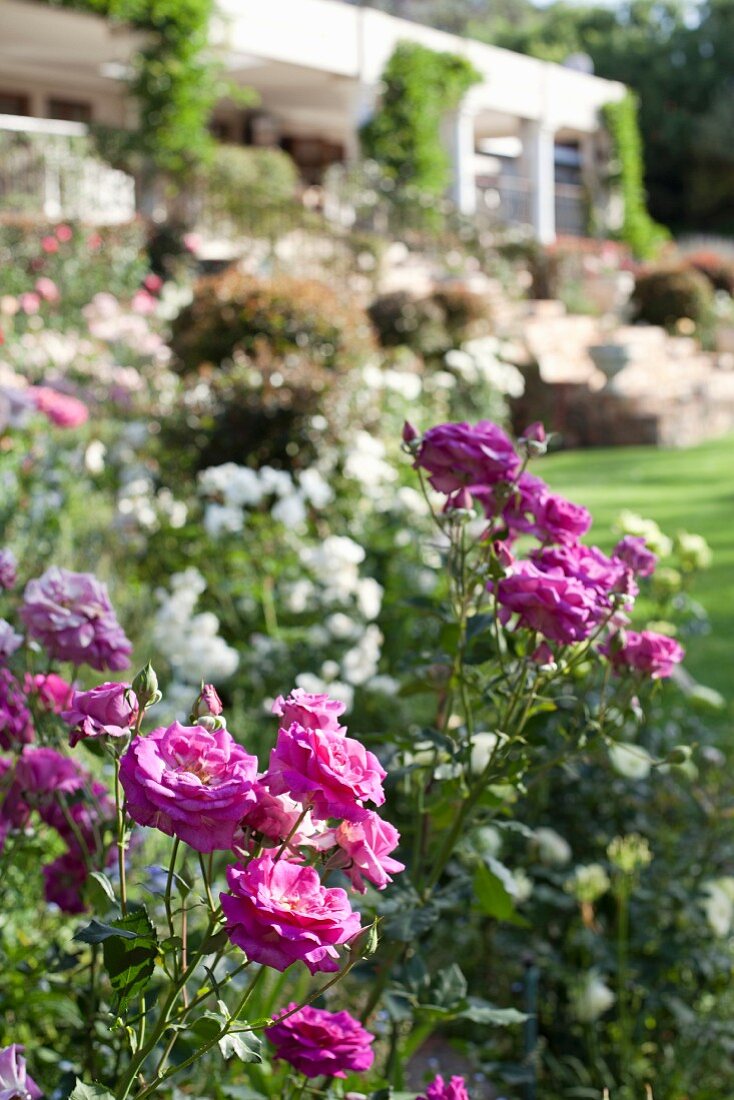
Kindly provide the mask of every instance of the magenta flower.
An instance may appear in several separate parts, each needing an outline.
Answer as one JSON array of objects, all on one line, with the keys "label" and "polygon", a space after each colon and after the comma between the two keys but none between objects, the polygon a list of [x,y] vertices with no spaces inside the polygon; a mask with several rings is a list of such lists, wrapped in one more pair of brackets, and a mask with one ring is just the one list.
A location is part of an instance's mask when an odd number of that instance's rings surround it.
[{"label": "magenta flower", "polygon": [[[371,1047],[375,1037],[345,1010],[337,1013],[308,1006],[294,1012],[298,1005],[291,1003],[275,1017],[276,1022],[265,1030],[265,1035],[275,1048],[275,1057],[285,1061],[311,1079],[323,1075],[334,1078],[345,1078],[348,1073],[360,1073],[369,1070],[374,1061],[374,1052]],[[284,1013],[292,1013],[281,1020]]]},{"label": "magenta flower", "polygon": [[356,740],[333,730],[307,729],[295,722],[288,729],[279,729],[276,745],[271,752],[268,771],[263,779],[273,793],[286,793],[311,808],[314,817],[324,819],[335,817],[358,821],[366,816],[365,800],[381,805],[385,799],[382,783],[386,773],[375,756]]},{"label": "magenta flower", "polygon": [[17,770],[12,775],[7,774],[17,767],[16,761],[6,758],[0,757],[0,783],[3,794],[0,800],[0,854],[3,850],[6,838],[11,829],[23,829],[27,825],[31,810],[23,796],[23,791],[17,779]]},{"label": "magenta flower", "polygon": [[[255,800],[247,807],[241,823],[243,829],[249,829],[270,841],[279,843],[289,836],[303,814],[303,806],[285,794],[273,795],[261,781],[257,781],[254,786]],[[304,839],[298,830],[291,838],[291,845],[296,846]]]},{"label": "magenta flower", "polygon": [[50,303],[57,303],[60,299],[60,292],[55,282],[46,276],[42,276],[37,279],[35,286],[36,293],[44,300]]},{"label": "magenta flower", "polygon": [[0,747],[7,749],[33,741],[34,733],[31,714],[27,706],[26,698],[17,680],[7,668],[0,668]]},{"label": "magenta flower", "polygon": [[415,460],[415,467],[428,471],[430,484],[438,491],[450,495],[463,489],[482,490],[502,481],[512,481],[518,473],[521,463],[510,439],[500,427],[489,421],[480,421],[475,426],[465,422],[443,424],[430,429],[423,436]]},{"label": "magenta flower", "polygon": [[427,1086],[425,1094],[416,1100],[470,1100],[464,1079],[460,1076],[452,1076],[449,1082],[445,1082],[443,1078],[439,1073],[432,1083]]},{"label": "magenta flower", "polygon": [[73,686],[55,673],[31,675],[27,673],[23,684],[27,695],[36,695],[42,708],[51,713],[59,714],[70,705],[74,690]]},{"label": "magenta flower", "polygon": [[34,386],[29,388],[30,395],[37,409],[45,415],[50,422],[59,427],[66,428],[76,428],[85,423],[89,417],[89,411],[86,405],[78,399],[48,387]]},{"label": "magenta flower", "polygon": [[248,806],[255,800],[254,787],[257,776],[257,759],[237,744],[226,729],[209,731],[200,726],[184,726],[176,722],[167,728],[157,728],[145,737],[136,736],[122,758],[120,776],[130,816],[140,824],[154,827],[171,836],[176,836],[199,852],[231,849],[235,832]]},{"label": "magenta flower", "polygon": [[69,744],[73,747],[82,739],[92,739],[105,736],[118,737],[125,736],[137,720],[138,712],[137,701],[129,684],[116,682],[106,682],[88,691],[74,691],[69,707],[61,716],[66,723],[72,727]]},{"label": "magenta flower", "polygon": [[105,585],[90,574],[72,572],[52,566],[40,577],[29,582],[25,589],[20,615],[30,634],[42,643],[52,657],[79,665],[85,663],[98,670],[109,668],[118,670],[128,666],[132,647],[117,620]]},{"label": "magenta flower", "polygon": [[25,1060],[23,1056],[23,1046],[13,1044],[0,1050],[0,1100],[36,1100],[42,1095],[41,1091],[27,1073]]},{"label": "magenta flower", "polygon": [[590,547],[578,544],[547,547],[537,550],[530,555],[537,566],[545,571],[560,570],[568,577],[573,577],[597,592],[606,611],[610,605],[609,596],[613,593],[620,593],[632,597],[636,595],[638,590],[628,566],[618,558],[610,558],[597,547]]},{"label": "magenta flower", "polygon": [[668,678],[672,673],[674,667],[683,660],[686,651],[674,638],[650,631],[623,631],[606,644],[600,647],[600,651],[608,656],[615,669],[627,669],[647,675],[654,679]]},{"label": "magenta flower", "polygon": [[8,548],[0,550],[0,588],[7,589],[13,588],[17,579],[17,561],[13,552]]},{"label": "magenta flower", "polygon": [[281,696],[277,697],[272,706],[272,713],[282,718],[281,726],[288,727],[295,722],[306,729],[317,729],[336,732],[345,732],[338,720],[345,709],[345,704],[332,698],[326,694],[310,693],[300,688],[296,688],[285,698]]},{"label": "magenta flower", "polygon": [[624,563],[636,574],[643,577],[648,577],[654,573],[657,563],[657,556],[647,548],[644,537],[626,535],[619,542],[613,552],[614,556]]},{"label": "magenta flower", "polygon": [[[537,534],[537,515],[542,511],[542,503],[550,491],[542,478],[524,471],[519,476],[511,494],[503,507],[502,516],[511,536],[519,534]],[[487,515],[493,515],[498,507],[492,493],[487,499],[482,498]]]},{"label": "magenta flower", "polygon": [[44,895],[47,902],[56,904],[61,911],[68,914],[78,914],[84,912],[86,908],[83,898],[83,890],[88,876],[86,864],[78,850],[68,851],[42,868],[44,883]]},{"label": "magenta flower", "polygon": [[569,644],[583,640],[591,634],[599,619],[596,593],[577,579],[567,576],[559,569],[543,571],[531,561],[521,561],[496,586],[497,598],[501,607],[500,616],[506,623],[514,612],[518,615],[518,626],[539,632],[549,641]]},{"label": "magenta flower", "polygon": [[209,716],[218,717],[223,713],[223,704],[215,688],[212,684],[204,684],[194,705],[194,713],[199,717]]},{"label": "magenta flower", "polygon": [[71,795],[82,787],[87,774],[75,761],[50,747],[25,748],[17,763],[16,775],[23,790],[27,792],[27,797],[52,794],[57,791]]},{"label": "magenta flower", "polygon": [[315,868],[285,859],[277,860],[270,850],[243,866],[227,867],[227,878],[230,894],[222,893],[220,897],[230,941],[244,950],[249,959],[282,972],[297,961],[303,961],[311,972],[339,970],[337,946],[347,942],[360,931],[360,915],[352,911],[346,892],[339,888],[324,887]]},{"label": "magenta flower", "polygon": [[354,888],[363,894],[366,890],[365,879],[382,889],[392,881],[391,875],[405,870],[405,865],[389,856],[399,843],[400,834],[390,823],[383,821],[375,812],[369,812],[363,820],[358,822],[342,822],[335,831],[336,842],[348,861],[344,869]]},{"label": "magenta flower", "polygon": [[559,495],[550,493],[542,499],[541,506],[536,514],[535,532],[542,540],[565,544],[574,543],[589,530],[592,520],[590,512],[582,506],[567,500]]}]

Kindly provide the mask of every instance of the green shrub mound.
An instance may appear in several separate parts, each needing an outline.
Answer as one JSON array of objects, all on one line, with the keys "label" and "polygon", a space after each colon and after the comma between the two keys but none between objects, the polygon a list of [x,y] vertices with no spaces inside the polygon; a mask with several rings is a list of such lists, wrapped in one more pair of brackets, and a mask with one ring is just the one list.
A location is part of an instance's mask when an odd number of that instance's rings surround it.
[{"label": "green shrub mound", "polygon": [[425,297],[416,297],[405,291],[396,291],[377,297],[367,309],[381,347],[388,348],[408,345],[425,358],[439,357],[472,337],[487,332],[490,324],[489,305],[483,296],[462,287],[444,287]]},{"label": "green shrub mound", "polygon": [[634,321],[663,326],[672,331],[680,320],[689,319],[700,329],[705,329],[711,320],[713,305],[713,292],[710,282],[698,271],[682,267],[645,270],[637,276],[631,300]]},{"label": "green shrub mound", "polygon": [[181,312],[173,327],[174,366],[194,390],[201,379],[206,379],[208,395],[203,404],[189,404],[183,430],[192,433],[200,467],[223,461],[248,459],[292,465],[308,452],[312,418],[319,415],[330,424],[338,386],[347,373],[363,364],[374,349],[368,319],[362,310],[321,283],[288,278],[258,279],[232,271],[200,280],[189,306]]}]

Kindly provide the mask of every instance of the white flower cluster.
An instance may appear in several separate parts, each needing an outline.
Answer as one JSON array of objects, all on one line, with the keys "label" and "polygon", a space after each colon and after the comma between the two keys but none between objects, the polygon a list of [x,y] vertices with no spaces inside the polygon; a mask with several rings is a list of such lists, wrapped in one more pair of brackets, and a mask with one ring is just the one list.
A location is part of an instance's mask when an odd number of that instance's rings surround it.
[{"label": "white flower cluster", "polygon": [[169,489],[164,487],[156,490],[154,480],[149,470],[140,464],[127,467],[123,467],[121,471],[123,482],[117,496],[117,513],[115,523],[118,528],[129,534],[140,532],[151,532],[157,530],[164,521],[177,530],[185,525],[188,515],[188,508],[185,502],[175,498]]},{"label": "white flower cluster", "polygon": [[204,516],[204,526],[210,536],[216,538],[224,534],[236,534],[244,529],[247,510],[261,505],[264,501],[274,500],[270,512],[273,518],[289,527],[301,528],[307,517],[308,505],[321,510],[333,500],[333,491],[316,467],[301,472],[295,479],[289,472],[265,466],[256,470],[230,462],[202,470],[198,477],[199,491],[207,500]]},{"label": "white flower cluster", "polygon": [[472,385],[483,383],[506,397],[517,398],[523,395],[525,388],[525,383],[522,373],[512,364],[502,361],[499,357],[500,344],[494,337],[483,337],[468,341],[459,348],[449,351],[445,357],[445,364],[464,381]]},{"label": "white flower cluster", "polygon": [[202,680],[216,684],[230,677],[238,667],[239,654],[219,636],[219,619],[211,612],[194,613],[199,597],[206,589],[205,579],[198,570],[192,567],[170,577],[170,591],[161,588],[156,591],[158,606],[153,624],[152,639],[156,648],[165,658],[171,667],[176,684],[186,687],[187,698],[192,701],[191,688],[199,685]]}]

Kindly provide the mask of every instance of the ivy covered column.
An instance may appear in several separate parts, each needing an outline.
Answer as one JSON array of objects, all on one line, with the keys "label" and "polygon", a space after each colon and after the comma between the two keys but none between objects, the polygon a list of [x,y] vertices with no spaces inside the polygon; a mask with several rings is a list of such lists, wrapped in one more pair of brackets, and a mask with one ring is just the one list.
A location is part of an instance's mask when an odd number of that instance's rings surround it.
[{"label": "ivy covered column", "polygon": [[451,173],[450,196],[461,214],[472,216],[476,210],[475,145],[474,125],[475,112],[465,101],[448,117],[445,128],[451,164]]},{"label": "ivy covered column", "polygon": [[530,188],[530,219],[537,241],[542,244],[554,243],[556,236],[555,219],[555,137],[553,129],[543,120],[523,120],[521,134],[523,149],[523,166]]}]

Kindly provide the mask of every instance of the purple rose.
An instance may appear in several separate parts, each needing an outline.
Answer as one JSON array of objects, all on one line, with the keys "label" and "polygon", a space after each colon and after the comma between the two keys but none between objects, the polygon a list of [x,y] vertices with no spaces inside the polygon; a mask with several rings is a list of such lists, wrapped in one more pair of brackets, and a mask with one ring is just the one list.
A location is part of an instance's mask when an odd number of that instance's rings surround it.
[{"label": "purple rose", "polygon": [[316,729],[343,732],[344,728],[337,721],[345,709],[345,704],[332,698],[326,694],[310,693],[300,688],[295,688],[286,698],[279,696],[273,704],[271,712],[282,719],[281,726],[287,727],[296,722],[305,729]]},{"label": "purple rose", "polygon": [[61,716],[66,723],[72,727],[69,744],[73,747],[82,739],[93,739],[105,736],[117,737],[124,736],[136,722],[138,714],[137,701],[129,684],[116,682],[106,682],[88,691],[75,691],[68,709],[64,711]]},{"label": "purple rose", "polygon": [[480,421],[475,426],[465,422],[443,424],[430,429],[424,435],[416,455],[415,466],[428,471],[430,484],[438,491],[450,495],[465,489],[470,491],[486,489],[502,481],[513,481],[522,463],[510,439],[500,427],[489,421]]},{"label": "purple rose", "polygon": [[5,620],[0,619],[0,658],[6,659],[19,649],[23,642],[23,636],[15,631],[11,624]]},{"label": "purple rose", "polygon": [[531,561],[522,561],[517,564],[509,574],[497,582],[496,589],[502,621],[506,623],[514,612],[518,615],[518,626],[539,632],[548,640],[568,644],[584,640],[591,634],[599,619],[597,594],[576,578],[568,577],[559,569],[544,571]]},{"label": "purple rose", "polygon": [[605,609],[609,609],[611,605],[608,597],[613,593],[619,593],[634,598],[638,590],[627,565],[616,558],[610,558],[597,547],[575,544],[547,547],[531,552],[531,559],[544,571],[559,569],[568,577],[573,577],[597,592]]},{"label": "purple rose", "polygon": [[365,879],[382,889],[392,881],[391,875],[405,870],[405,865],[392,858],[390,854],[398,846],[400,834],[391,824],[382,820],[375,812],[369,812],[363,820],[358,822],[342,822],[336,829],[335,836],[338,846],[343,852],[346,864],[343,868],[355,889],[362,893],[366,890]]},{"label": "purple rose", "polygon": [[85,861],[77,850],[67,852],[43,867],[44,887],[44,895],[47,902],[56,904],[63,913],[78,914],[84,912],[86,908],[83,898],[83,891],[88,875]]},{"label": "purple rose", "polygon": [[685,652],[679,643],[671,637],[650,631],[623,631],[599,649],[610,659],[614,669],[627,669],[641,673],[655,679],[667,678],[672,674],[673,668],[683,660]]},{"label": "purple rose", "polygon": [[0,1050],[0,1100],[24,1100],[28,1097],[32,1100],[36,1100],[42,1095],[41,1091],[27,1073],[25,1060],[22,1055],[24,1047],[13,1044]]},{"label": "purple rose", "polygon": [[295,722],[288,728],[279,729],[276,745],[271,752],[268,771],[263,779],[273,793],[286,793],[311,808],[314,817],[324,819],[334,817],[357,821],[366,816],[365,800],[381,805],[385,799],[382,782],[386,774],[376,757],[357,740],[331,730],[307,729]]},{"label": "purple rose", "polygon": [[432,1083],[427,1086],[425,1094],[416,1100],[470,1100],[465,1081],[462,1077],[456,1075],[451,1078],[447,1083],[439,1073]]},{"label": "purple rose", "polygon": [[8,669],[0,668],[0,747],[8,749],[23,743],[30,743],[34,738],[34,733],[31,714],[27,706],[26,697],[19,683]]},{"label": "purple rose", "polygon": [[[275,1015],[276,1023],[265,1030],[265,1035],[275,1048],[275,1057],[285,1061],[310,1079],[323,1075],[334,1078],[344,1078],[350,1073],[360,1073],[369,1070],[374,1061],[374,1052],[371,1047],[375,1037],[345,1010],[337,1013],[309,1006],[296,1011],[297,1005],[291,1002],[281,1013]],[[284,1020],[278,1018],[289,1013]]]},{"label": "purple rose", "polygon": [[17,561],[15,555],[9,548],[0,549],[0,588],[5,589],[10,589],[14,587],[17,579]]},{"label": "purple rose", "polygon": [[624,563],[636,574],[643,577],[648,577],[654,573],[657,563],[657,556],[647,548],[644,537],[626,535],[619,542],[613,552],[614,556]]},{"label": "purple rose", "polygon": [[17,763],[16,774],[18,780],[28,797],[48,796],[57,792],[72,794],[81,789],[88,774],[73,760],[52,748],[40,747],[33,749],[25,748]]},{"label": "purple rose", "polygon": [[315,868],[283,858],[277,860],[272,851],[267,851],[243,867],[234,865],[227,868],[227,880],[230,893],[221,893],[220,898],[230,940],[244,951],[249,959],[282,972],[297,961],[303,961],[312,973],[339,970],[337,947],[354,937],[360,930],[360,915],[352,911],[346,892],[339,888],[324,887]]},{"label": "purple rose", "polygon": [[90,574],[72,572],[52,566],[41,577],[27,583],[20,615],[31,635],[41,642],[52,657],[79,665],[85,663],[98,670],[109,668],[118,670],[128,666],[132,647],[117,620],[109,598],[106,586]]},{"label": "purple rose", "polygon": [[90,775],[84,771],[79,776],[82,785],[72,797],[64,794],[38,799],[37,808],[43,821],[58,832],[78,858],[102,857],[101,840],[104,828],[115,819],[115,806],[104,785],[92,780]]},{"label": "purple rose", "polygon": [[257,776],[258,760],[237,744],[226,729],[209,731],[198,725],[186,727],[176,722],[167,728],[157,728],[148,735],[135,737],[122,758],[120,776],[130,816],[139,824],[155,827],[168,835],[176,836],[200,852],[231,849],[235,832],[247,808],[255,800],[254,787]]},{"label": "purple rose", "polygon": [[566,499],[559,495],[550,493],[541,502],[541,506],[536,515],[536,533],[541,540],[565,544],[574,543],[589,530],[593,519],[587,509]]},{"label": "purple rose", "polygon": [[[522,472],[502,510],[502,517],[511,536],[519,534],[536,534],[537,516],[542,508],[542,503],[549,493],[549,488],[543,479],[527,472]],[[485,503],[485,509],[488,515],[493,515],[498,508],[493,493]]]},{"label": "purple rose", "polygon": [[26,827],[30,816],[31,810],[23,796],[23,791],[17,779],[17,762],[11,759],[0,757],[0,789],[3,793],[0,799],[0,854],[3,850],[6,838],[11,829],[22,829]]}]

